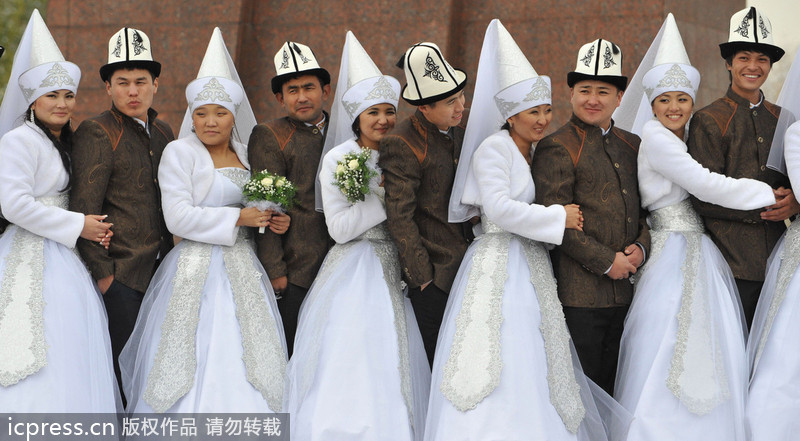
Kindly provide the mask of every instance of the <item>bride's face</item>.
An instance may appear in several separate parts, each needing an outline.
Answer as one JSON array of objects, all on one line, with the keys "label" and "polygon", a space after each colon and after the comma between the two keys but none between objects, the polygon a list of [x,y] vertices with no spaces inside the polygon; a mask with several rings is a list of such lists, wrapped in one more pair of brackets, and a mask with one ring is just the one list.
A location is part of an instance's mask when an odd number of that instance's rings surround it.
[{"label": "bride's face", "polygon": [[656,97],[652,104],[652,109],[654,114],[663,125],[681,138],[692,112],[693,102],[691,96],[684,92],[674,91],[666,92]]},{"label": "bride's face", "polygon": [[222,106],[213,104],[206,104],[195,109],[192,115],[193,126],[196,134],[203,144],[209,147],[229,144],[234,123],[234,116],[229,110]]}]

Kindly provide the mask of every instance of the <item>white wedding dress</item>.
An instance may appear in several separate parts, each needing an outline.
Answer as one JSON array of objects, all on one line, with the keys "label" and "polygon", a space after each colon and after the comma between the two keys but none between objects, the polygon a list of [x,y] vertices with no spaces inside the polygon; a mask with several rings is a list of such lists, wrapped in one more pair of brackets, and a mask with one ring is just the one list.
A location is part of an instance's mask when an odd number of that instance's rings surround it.
[{"label": "white wedding dress", "polygon": [[[796,277],[800,266],[800,224],[795,219],[775,247],[768,262],[766,276],[757,307],[747,348],[751,369],[749,396],[747,407],[747,420],[753,441],[787,441],[797,439],[800,433],[800,352],[797,348],[797,342],[800,335],[800,277]],[[800,189],[800,123],[794,123],[786,132],[784,154],[790,180],[794,189]]]},{"label": "white wedding dress", "polygon": [[[285,341],[279,314],[269,278],[255,255],[250,229],[234,226],[242,200],[242,187],[251,176],[248,170],[236,168],[213,169],[210,157],[195,136],[168,144],[160,165],[159,174],[168,227],[179,219],[194,226],[179,234],[184,237],[164,259],[148,287],[134,330],[120,357],[120,361],[129,412],[208,413],[268,413],[281,411],[286,357]],[[211,180],[201,202],[191,202],[191,196],[200,182]],[[211,243],[215,234],[223,244],[231,235],[233,230],[235,239],[231,246]],[[243,146],[236,145],[240,160],[244,161]],[[194,241],[191,237],[204,237],[207,242]],[[192,154],[196,161],[184,159]]]},{"label": "white wedding dress", "polygon": [[0,207],[4,216],[12,223],[0,237],[0,374],[0,413],[111,413],[121,411],[121,404],[114,371],[105,309],[96,284],[75,251],[74,246],[84,226],[84,214],[67,211],[68,195],[63,190],[69,180],[57,150],[38,126],[26,121],[22,126],[7,133],[0,141]]},{"label": "white wedding dress", "polygon": [[[410,302],[403,294],[397,251],[385,226],[386,215],[383,204],[383,188],[378,187],[379,175],[371,181],[372,192],[363,200],[352,205],[333,183],[333,174],[337,163],[345,154],[361,150],[353,139],[332,149],[323,159],[320,174],[324,210],[330,234],[337,243],[329,252],[302,306],[293,354],[288,366],[285,410],[291,414],[291,440],[296,441],[360,440],[367,441],[422,441],[430,378],[429,366]],[[378,151],[373,151],[368,165],[376,170]]]},{"label": "white wedding dress", "polygon": [[643,206],[649,210],[652,244],[646,264],[635,277],[637,281],[633,300],[624,325],[614,397],[634,415],[628,441],[745,441],[744,410],[747,397],[747,370],[745,354],[746,329],[733,276],[724,258],[704,230],[703,222],[690,205],[689,193],[702,200],[741,210],[757,209],[774,204],[772,189],[765,183],[749,179],[734,179],[706,170],[688,154],[686,144],[655,119],[644,124],[638,159],[639,189]]},{"label": "white wedding dress", "polygon": [[546,246],[542,242],[560,244],[564,234],[566,213],[562,206],[544,206],[533,204],[535,193],[530,167],[506,130],[501,131],[487,138],[474,153],[462,201],[481,208],[483,233],[468,248],[450,293],[439,337],[434,361],[425,441],[502,440],[506,441],[565,440],[596,441],[608,439],[603,419],[611,432],[624,435],[625,417],[613,399],[586,378],[582,371],[567,328]]}]

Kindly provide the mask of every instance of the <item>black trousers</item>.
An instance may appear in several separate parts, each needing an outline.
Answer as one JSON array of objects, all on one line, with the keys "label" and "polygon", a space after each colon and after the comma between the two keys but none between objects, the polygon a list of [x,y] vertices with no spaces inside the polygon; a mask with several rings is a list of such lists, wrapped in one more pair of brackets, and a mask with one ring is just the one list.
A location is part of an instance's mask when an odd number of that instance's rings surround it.
[{"label": "black trousers", "polygon": [[290,358],[293,352],[293,347],[295,336],[297,330],[298,318],[301,305],[306,296],[308,289],[289,283],[286,289],[282,292],[281,297],[277,302],[283,325],[286,340],[288,355]]},{"label": "black trousers", "polygon": [[123,405],[125,401],[118,358],[129,338],[135,325],[144,294],[122,284],[115,279],[103,296],[103,300],[108,318],[108,326],[112,349],[114,369],[123,399]]},{"label": "black trousers", "polygon": [[412,304],[430,366],[432,367],[439,331],[442,321],[448,297],[448,293],[440,289],[431,282],[423,292],[419,288],[409,289],[409,298]]},{"label": "black trousers", "polygon": [[607,308],[586,308],[564,307],[566,322],[585,374],[612,396],[614,387],[623,325],[629,306]]},{"label": "black trousers", "polygon": [[736,284],[742,304],[743,311],[749,332],[752,323],[762,287],[764,282],[760,281],[754,281],[739,279],[735,279]]}]

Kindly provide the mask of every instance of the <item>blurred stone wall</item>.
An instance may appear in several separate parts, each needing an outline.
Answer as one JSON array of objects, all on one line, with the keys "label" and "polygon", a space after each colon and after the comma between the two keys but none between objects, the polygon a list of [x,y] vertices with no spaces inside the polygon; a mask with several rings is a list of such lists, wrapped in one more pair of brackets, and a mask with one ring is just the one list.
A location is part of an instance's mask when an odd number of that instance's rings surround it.
[{"label": "blurred stone wall", "polygon": [[[195,77],[214,26],[220,26],[259,121],[283,115],[268,85],[274,73],[273,56],[285,40],[294,40],[311,46],[321,65],[330,71],[335,84],[345,32],[351,29],[382,71],[404,81],[403,72],[394,65],[409,45],[423,40],[438,43],[451,65],[466,70],[470,79],[474,79],[485,29],[492,18],[501,19],[538,72],[552,77],[555,115],[551,131],[570,118],[566,73],[574,69],[579,47],[596,38],[610,39],[623,49],[623,72],[631,77],[668,12],[675,15],[690,57],[703,76],[697,104],[701,107],[723,94],[729,82],[717,44],[727,39],[729,16],[745,6],[745,0],[671,0],[592,2],[579,0],[543,1],[455,0],[436,2],[401,0],[297,1],[249,0],[206,1],[202,0],[141,0],[136,2],[67,0],[49,0],[46,20],[66,58],[83,68],[76,122],[111,106],[97,69],[106,62],[108,37],[125,25],[143,30],[152,40],[154,57],[164,65],[154,106],[177,133],[186,107],[183,87]],[[413,109],[403,102],[399,113],[407,116]],[[466,88],[469,105],[472,86]]]}]

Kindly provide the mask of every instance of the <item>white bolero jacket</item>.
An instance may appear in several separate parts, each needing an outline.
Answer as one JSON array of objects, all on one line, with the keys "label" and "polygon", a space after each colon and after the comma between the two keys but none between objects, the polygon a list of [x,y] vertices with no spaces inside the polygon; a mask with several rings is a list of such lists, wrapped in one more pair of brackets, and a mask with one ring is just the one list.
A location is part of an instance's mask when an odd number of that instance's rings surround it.
[{"label": "white bolero jacket", "polygon": [[8,221],[37,235],[56,241],[73,249],[84,227],[85,215],[47,204],[37,200],[42,197],[59,195],[68,183],[68,176],[57,150],[41,129],[27,120],[24,124],[10,131],[0,139],[0,211]]},{"label": "white bolero jacket", "polygon": [[[387,219],[385,208],[382,200],[376,193],[381,179],[380,175],[372,179],[370,183],[371,192],[365,196],[365,200],[354,204],[349,203],[346,197],[334,183],[334,173],[338,162],[347,154],[352,152],[359,153],[361,148],[353,138],[333,148],[324,156],[320,170],[321,195],[326,222],[330,236],[338,243],[346,243],[356,238],[371,228],[383,222]],[[373,149],[368,165],[380,172],[377,163],[379,152]]]},{"label": "white bolero jacket", "polygon": [[762,208],[776,203],[771,187],[767,184],[757,180],[745,178],[737,179],[713,172],[704,167],[688,154],[686,144],[656,119],[645,122],[642,131],[642,138],[638,155],[638,177],[641,206],[651,211],[678,203],[692,195],[701,200],[732,209],[749,210]]},{"label": "white bolero jacket", "polygon": [[483,141],[473,154],[471,168],[468,172],[462,199],[463,203],[479,207],[483,216],[506,231],[537,241],[558,245],[562,242],[566,221],[566,209],[560,205],[545,206],[533,203],[535,199],[535,189],[530,167],[507,131],[501,130]]},{"label": "white bolero jacket", "polygon": [[[208,195],[217,174],[209,152],[195,134],[169,142],[164,151],[159,165],[158,174],[164,218],[169,231],[177,236],[198,242],[208,243],[216,245],[233,246],[236,240],[239,228],[236,224],[240,214],[240,207],[203,206],[203,202]],[[246,146],[231,140],[233,148],[242,164],[249,169]]]}]

